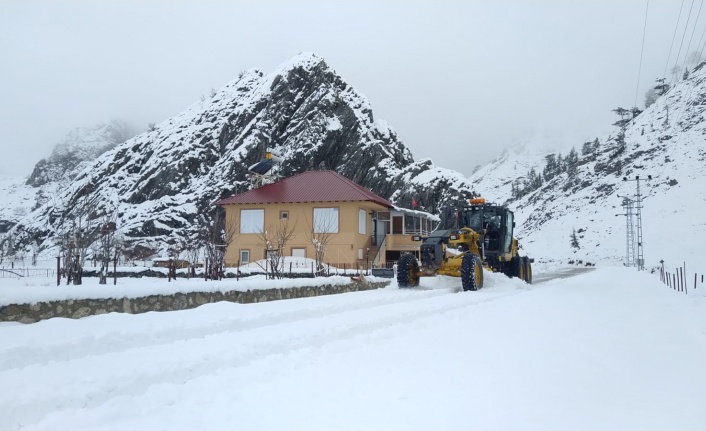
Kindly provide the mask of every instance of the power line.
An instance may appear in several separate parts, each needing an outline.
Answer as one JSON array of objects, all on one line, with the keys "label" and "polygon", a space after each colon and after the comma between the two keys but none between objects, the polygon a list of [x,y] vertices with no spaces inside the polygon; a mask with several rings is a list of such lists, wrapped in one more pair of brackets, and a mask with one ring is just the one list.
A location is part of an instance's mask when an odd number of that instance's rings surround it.
[{"label": "power line", "polygon": [[694,25],[687,48],[685,52],[685,60],[684,58],[685,67],[687,67],[687,59],[689,52],[689,51],[693,38],[695,32],[697,27],[701,11],[703,6],[704,0],[701,0],[700,6],[695,20]]},{"label": "power line", "polygon": [[705,26],[701,36],[701,37],[697,46],[697,51],[699,51],[701,57],[703,56],[704,46],[706,45],[702,44],[702,43],[706,34],[706,28]]},{"label": "power line", "polygon": [[667,61],[663,75],[663,77],[667,77],[666,72],[671,58],[671,54],[673,47],[674,42],[678,28],[684,3],[685,0],[682,0],[678,17],[675,27],[675,28],[672,41],[670,45],[670,49]]},{"label": "power line", "polygon": [[645,39],[648,13],[649,5],[649,0],[647,1],[643,31],[642,43],[640,57],[636,90],[635,99],[633,107],[637,107],[637,101],[639,89],[641,71],[641,67],[643,58]]},{"label": "power line", "polygon": [[678,59],[679,59],[684,40],[686,33],[687,32],[691,14],[695,0],[692,0],[691,6],[690,7],[689,12],[682,37],[680,44],[679,50],[675,61],[675,68],[678,68]]},{"label": "power line", "polygon": [[[670,130],[673,130],[674,126],[680,123],[682,119],[685,115],[687,110],[689,109],[689,105],[688,101],[694,88],[697,83],[693,82],[695,83],[682,93],[681,103],[680,104],[682,108],[675,122],[670,125]],[[699,11],[695,20],[694,26],[687,50],[685,55],[684,64],[688,71],[687,64],[687,57],[693,35],[695,31],[698,24],[698,21],[703,4],[704,0],[701,0]],[[685,27],[685,32],[687,30]]]}]

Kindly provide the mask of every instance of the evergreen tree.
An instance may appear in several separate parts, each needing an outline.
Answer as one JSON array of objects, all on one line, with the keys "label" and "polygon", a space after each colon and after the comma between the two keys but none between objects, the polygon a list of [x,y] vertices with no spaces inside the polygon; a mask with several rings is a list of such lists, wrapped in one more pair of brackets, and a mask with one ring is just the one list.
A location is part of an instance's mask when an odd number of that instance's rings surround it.
[{"label": "evergreen tree", "polygon": [[566,169],[567,174],[572,182],[576,179],[578,172],[578,154],[574,147],[569,153],[565,159]]},{"label": "evergreen tree", "polygon": [[537,173],[534,167],[532,167],[528,175],[529,185],[531,190],[535,190],[540,188],[543,185],[542,176],[538,174]]},{"label": "evergreen tree", "polygon": [[578,153],[575,148],[572,148],[571,150],[565,159],[565,162],[569,165],[573,165],[577,164],[579,159],[578,157]]},{"label": "evergreen tree", "polygon": [[587,141],[582,145],[582,149],[581,152],[582,156],[591,156],[593,153],[592,141]]},{"label": "evergreen tree", "polygon": [[669,84],[666,83],[666,78],[660,78],[656,79],[656,84],[654,88],[658,97],[664,95],[670,88]]},{"label": "evergreen tree", "polygon": [[572,248],[578,249],[580,248],[577,235],[576,236],[576,231],[574,227],[572,234],[571,235],[571,241],[570,243]]},{"label": "evergreen tree", "polygon": [[615,142],[616,140],[615,152],[614,150],[613,157],[614,157],[621,154],[625,151],[626,147],[625,134],[623,130],[621,130],[619,134],[617,136]]},{"label": "evergreen tree", "polygon": [[545,156],[546,163],[543,172],[544,180],[547,181],[551,180],[558,173],[559,167],[556,154],[551,153]]},{"label": "evergreen tree", "polygon": [[623,130],[631,120],[630,115],[631,111],[621,107],[611,110],[621,117],[621,119],[612,124],[618,127]]}]

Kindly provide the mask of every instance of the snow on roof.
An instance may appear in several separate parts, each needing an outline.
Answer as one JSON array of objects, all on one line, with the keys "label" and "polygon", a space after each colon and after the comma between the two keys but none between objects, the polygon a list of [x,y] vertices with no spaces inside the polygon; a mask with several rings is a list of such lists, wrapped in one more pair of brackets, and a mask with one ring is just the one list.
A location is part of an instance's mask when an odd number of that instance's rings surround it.
[{"label": "snow on roof", "polygon": [[404,213],[404,214],[416,216],[428,219],[434,221],[439,222],[440,218],[437,216],[423,211],[415,210],[394,206],[394,210]]}]

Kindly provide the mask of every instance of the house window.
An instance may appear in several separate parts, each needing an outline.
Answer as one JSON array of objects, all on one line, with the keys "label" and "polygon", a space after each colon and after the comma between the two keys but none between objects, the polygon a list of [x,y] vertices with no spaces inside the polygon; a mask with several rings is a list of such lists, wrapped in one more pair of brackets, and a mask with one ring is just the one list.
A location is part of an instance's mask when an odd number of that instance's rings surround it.
[{"label": "house window", "polygon": [[314,233],[338,233],[339,215],[339,208],[314,208],[313,215]]},{"label": "house window", "polygon": [[286,221],[287,219],[288,221],[288,211],[280,211],[280,220]]},{"label": "house window", "polygon": [[240,231],[241,234],[249,234],[260,233],[264,231],[264,209],[260,209],[246,210],[241,210]]},{"label": "house window", "polygon": [[292,257],[303,258],[307,257],[306,256],[306,249],[304,248],[292,248],[292,254],[291,252]]},{"label": "house window", "polygon": [[366,234],[367,232],[367,214],[366,210],[360,209],[359,210],[359,234]]},{"label": "house window", "polygon": [[249,263],[250,259],[250,251],[247,249],[241,249],[240,252],[240,265],[244,265]]}]

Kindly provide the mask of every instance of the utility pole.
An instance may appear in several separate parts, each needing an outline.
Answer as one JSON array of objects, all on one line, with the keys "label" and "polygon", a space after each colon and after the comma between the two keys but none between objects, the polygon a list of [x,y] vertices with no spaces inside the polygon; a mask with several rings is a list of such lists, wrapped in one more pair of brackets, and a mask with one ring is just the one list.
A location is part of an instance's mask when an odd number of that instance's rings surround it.
[{"label": "utility pole", "polygon": [[[642,229],[642,224],[641,209],[643,208],[642,203],[642,196],[640,190],[640,182],[641,178],[638,174],[634,179],[628,179],[627,177],[623,177],[623,181],[635,181],[636,183],[635,205],[637,218],[637,265],[639,271],[644,270],[643,238]],[[648,175],[646,180],[651,180],[653,176]]]},{"label": "utility pole", "polygon": [[618,195],[618,197],[623,197],[623,203],[621,204],[625,210],[625,213],[620,214],[616,214],[616,216],[626,216],[626,257],[625,266],[630,267],[636,265],[635,254],[635,239],[633,219],[633,214],[634,200],[627,197]]}]

